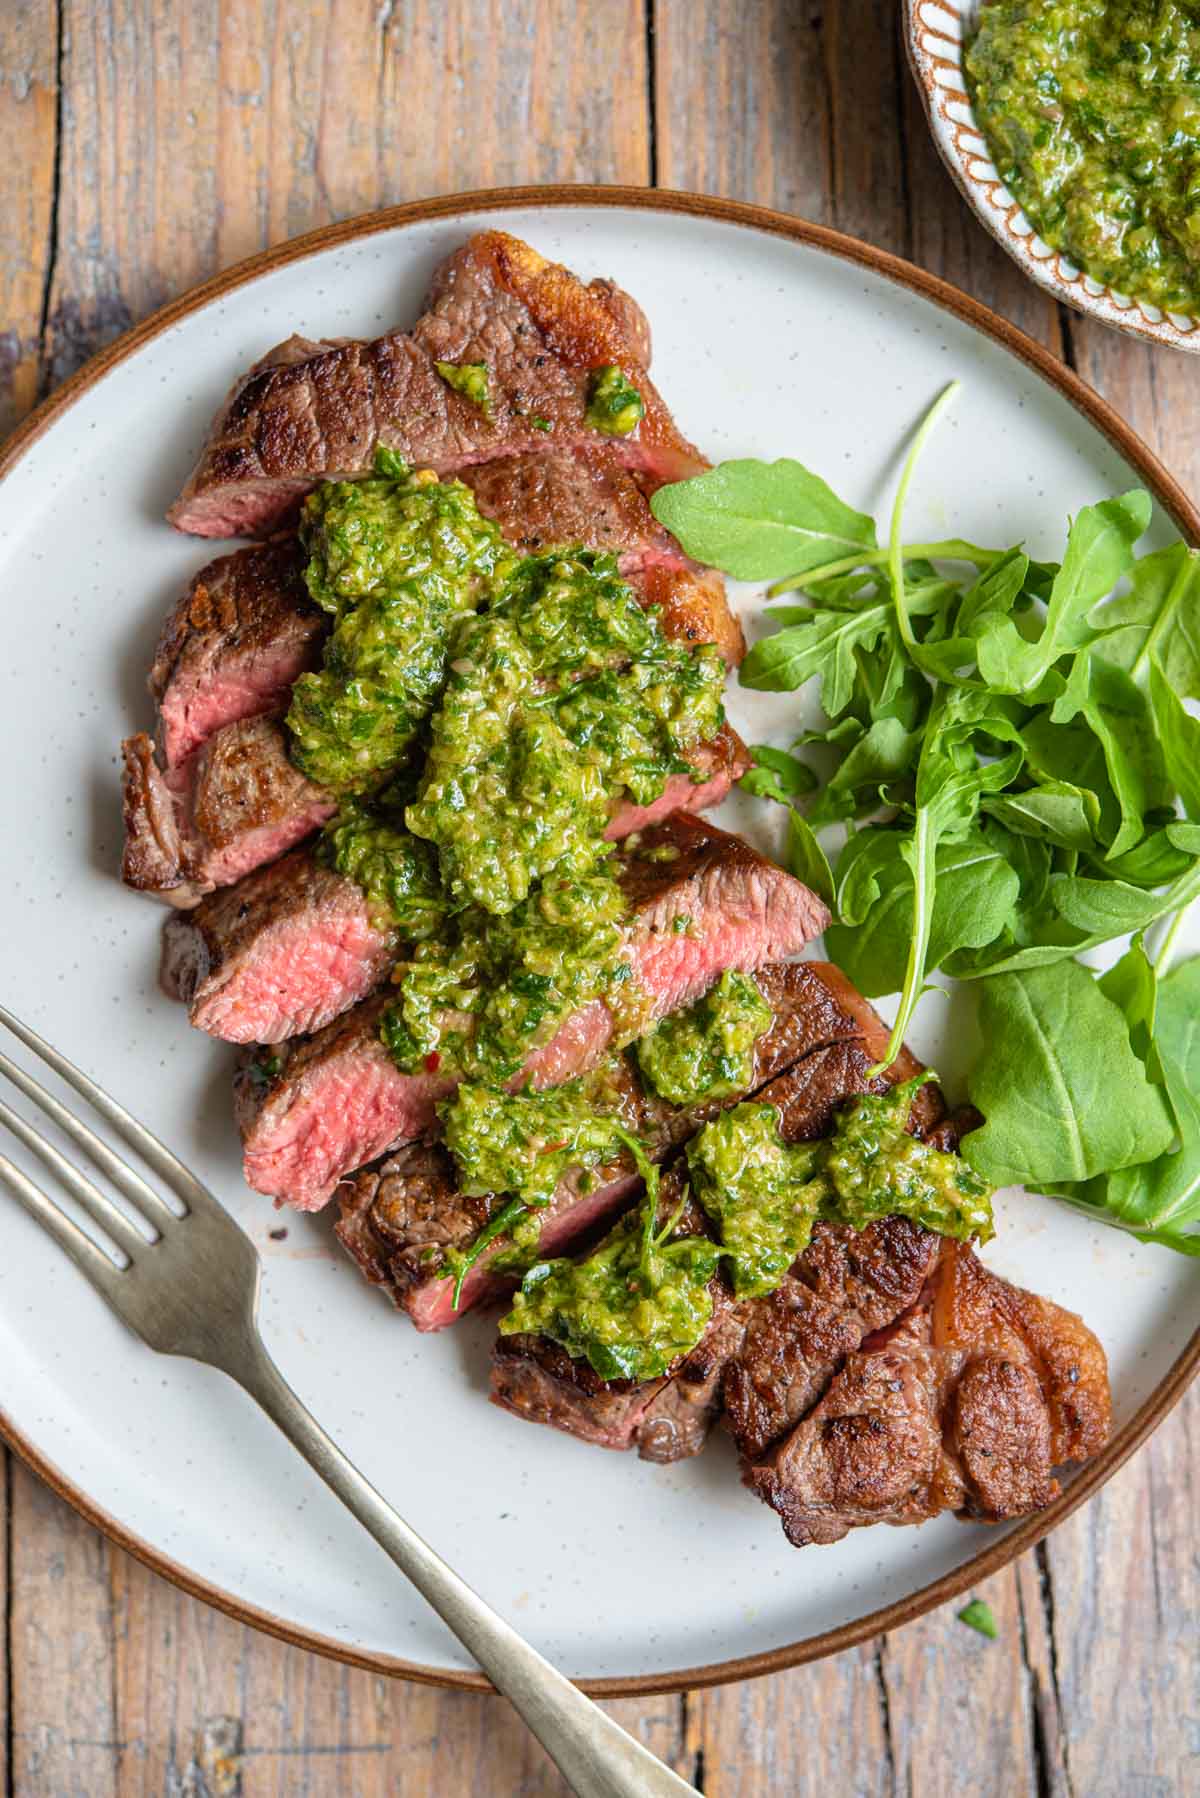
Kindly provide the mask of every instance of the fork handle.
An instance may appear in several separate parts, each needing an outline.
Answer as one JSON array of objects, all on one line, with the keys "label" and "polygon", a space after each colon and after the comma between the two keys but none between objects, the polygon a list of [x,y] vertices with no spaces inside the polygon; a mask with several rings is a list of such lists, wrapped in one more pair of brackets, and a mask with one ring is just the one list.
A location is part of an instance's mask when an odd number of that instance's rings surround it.
[{"label": "fork handle", "polygon": [[493,1610],[405,1522],[322,1429],[285,1380],[257,1336],[229,1370],[426,1599],[540,1741],[579,1798],[673,1798],[696,1793],[556,1669]]}]

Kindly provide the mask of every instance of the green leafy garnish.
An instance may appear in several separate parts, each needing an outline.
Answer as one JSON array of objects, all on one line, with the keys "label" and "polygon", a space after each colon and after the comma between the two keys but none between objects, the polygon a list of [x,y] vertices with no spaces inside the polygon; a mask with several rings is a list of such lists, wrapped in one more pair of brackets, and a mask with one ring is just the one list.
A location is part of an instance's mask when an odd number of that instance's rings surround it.
[{"label": "green leafy garnish", "polygon": [[992,1608],[984,1600],[972,1599],[957,1615],[959,1621],[988,1638],[994,1640],[998,1638],[998,1629]]},{"label": "green leafy garnish", "polygon": [[[739,676],[748,688],[788,692],[813,682],[827,721],[783,746],[759,745],[743,789],[788,809],[787,865],[831,903],[828,949],[867,995],[901,995],[881,1068],[892,1063],[933,972],[977,983],[984,1042],[970,1090],[988,1120],[968,1151],[988,1178],[1049,1188],[1093,1214],[1192,1253],[1190,1195],[1200,1181],[1200,1142],[1179,1059],[1158,1042],[1168,1014],[1147,1003],[1141,944],[1101,983],[1076,958],[1161,924],[1170,934],[1200,892],[1200,720],[1184,702],[1200,699],[1200,552],[1181,543],[1137,555],[1153,506],[1139,489],[1083,506],[1069,524],[1060,563],[1035,561],[1019,543],[993,549],[959,538],[906,543],[903,516],[920,449],[957,390],[951,383],[918,426],[903,462],[886,534],[797,460],[733,461],[656,493],[652,507],[689,553],[743,579],[771,581],[770,631],[752,647]],[[845,827],[840,853],[829,855],[829,830]],[[819,780],[803,751],[819,743]]]}]

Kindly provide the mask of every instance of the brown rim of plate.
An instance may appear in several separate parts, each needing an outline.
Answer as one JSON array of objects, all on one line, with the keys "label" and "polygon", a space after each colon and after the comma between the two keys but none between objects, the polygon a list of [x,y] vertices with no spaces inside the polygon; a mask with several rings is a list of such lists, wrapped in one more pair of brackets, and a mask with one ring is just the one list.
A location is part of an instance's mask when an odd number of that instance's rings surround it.
[{"label": "brown rim of plate", "polygon": [[[252,256],[169,303],[96,354],[25,419],[0,451],[0,480],[53,422],[109,371],[161,333],[205,305],[272,270],[346,242],[404,225],[504,209],[613,206],[690,215],[778,235],[868,269],[931,301],[1006,348],[1062,394],[1133,466],[1185,538],[1200,546],[1200,515],[1173,477],[1116,411],[1044,347],[968,294],[907,261],[841,233],[759,205],[681,192],[615,186],[557,185],[484,190],[407,203],[326,226]],[[771,1674],[845,1650],[914,1620],[1007,1566],[1095,1494],[1173,1408],[1200,1367],[1200,1327],[1156,1388],[1101,1452],[1081,1470],[1053,1503],[953,1570],[908,1596],[841,1626],[770,1651],[665,1673],[631,1677],[581,1678],[577,1683],[592,1696],[605,1698],[675,1692]],[[488,1692],[494,1689],[482,1674],[427,1666],[347,1646],[244,1603],[200,1578],[132,1533],[66,1479],[0,1411],[0,1434],[32,1470],[94,1527],[157,1574],[235,1619],[302,1648],[357,1667],[437,1686]]]}]

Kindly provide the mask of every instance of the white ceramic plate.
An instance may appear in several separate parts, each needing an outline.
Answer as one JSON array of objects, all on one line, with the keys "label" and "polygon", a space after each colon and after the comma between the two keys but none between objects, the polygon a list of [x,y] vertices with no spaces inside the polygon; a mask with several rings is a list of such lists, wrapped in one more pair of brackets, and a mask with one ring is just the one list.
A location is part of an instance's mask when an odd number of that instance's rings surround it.
[{"label": "white ceramic plate", "polygon": [[[962,377],[965,392],[925,455],[912,504],[912,533],[1060,549],[1066,514],[1139,478],[1100,427],[1103,409],[1002,328],[951,290],[829,233],[720,203],[593,191],[439,203],[342,227],[219,281],[115,347],[21,436],[0,483],[0,559],[10,634],[0,673],[0,763],[5,770],[2,999],[77,1060],[187,1159],[254,1236],[264,1259],[263,1334],[286,1375],[367,1474],[493,1604],[570,1673],[625,1688],[762,1670],[836,1647],[947,1595],[1037,1533],[1002,1534],[945,1518],[918,1530],[867,1529],[830,1549],[789,1550],[774,1516],[741,1488],[726,1440],[684,1465],[660,1470],[517,1422],[483,1400],[491,1325],[484,1317],[437,1337],[419,1337],[334,1246],[327,1219],[278,1214],[243,1186],[229,1107],[230,1051],[193,1032],[155,985],[160,910],[119,886],[118,739],[150,716],[143,680],[163,612],[213,550],[161,522],[232,375],[289,332],[368,335],[414,318],[433,265],[479,223],[502,224],[585,275],[612,274],[643,302],[656,333],[655,376],[685,429],[711,456],[795,454],[869,511],[884,506],[905,433],[950,376]],[[460,1650],[287,1446],[224,1377],[144,1350],[16,1207],[0,1201],[0,1389],[8,1434],[79,1506],[162,1570],[227,1607],[311,1645],[453,1681],[471,1677]],[[1108,1469],[1179,1392],[1200,1288],[1200,1269],[1037,1199],[1004,1197],[990,1265],[1085,1314],[1109,1352],[1121,1439],[1100,1470]],[[954,1086],[970,1035],[954,1006],[928,998],[912,1040]],[[785,740],[800,724],[794,701],[733,691],[730,713],[746,736]],[[762,814],[738,800],[725,822],[762,828]],[[1148,456],[1127,433],[1124,450],[1155,478]],[[1184,516],[1185,504],[1163,476],[1157,490]],[[741,594],[752,629],[760,596]]]}]

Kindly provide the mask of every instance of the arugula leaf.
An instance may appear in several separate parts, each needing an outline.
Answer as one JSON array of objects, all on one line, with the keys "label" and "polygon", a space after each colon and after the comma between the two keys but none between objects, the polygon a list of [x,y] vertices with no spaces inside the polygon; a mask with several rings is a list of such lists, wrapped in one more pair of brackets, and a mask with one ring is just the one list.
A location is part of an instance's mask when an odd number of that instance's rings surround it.
[{"label": "arugula leaf", "polygon": [[1200,721],[1190,714],[1156,661],[1152,661],[1149,670],[1149,698],[1167,775],[1179,796],[1190,819],[1200,821]]},{"label": "arugula leaf", "polygon": [[1138,678],[1148,671],[1151,660],[1156,660],[1171,687],[1182,697],[1200,698],[1200,552],[1179,542],[1139,558],[1131,571],[1129,591],[1094,609],[1089,621],[1094,631],[1101,633],[1104,658]]},{"label": "arugula leaf", "polygon": [[813,791],[818,784],[817,776],[808,765],[787,752],[762,745],[751,745],[751,751],[755,764],[739,782],[740,789],[749,793],[786,802],[792,797]]},{"label": "arugula leaf", "polygon": [[[1119,857],[1106,858],[1099,870],[1106,876],[1131,884],[1146,887],[1154,887],[1173,881],[1186,872],[1200,853],[1200,826],[1172,825],[1150,832],[1131,850]],[[1189,849],[1186,845],[1189,839],[1184,838],[1183,847],[1176,839],[1178,831],[1190,829],[1195,833]]]},{"label": "arugula leaf", "polygon": [[752,459],[728,461],[693,479],[660,488],[650,502],[655,517],[676,537],[688,555],[743,580],[771,580],[800,573],[877,546],[873,521],[840,500],[820,477],[790,458],[768,463]]},{"label": "arugula leaf", "polygon": [[818,826],[876,811],[882,802],[881,790],[912,772],[919,753],[920,737],[918,732],[906,730],[898,719],[882,718],[871,725],[847,753],[809,812],[809,821]]},{"label": "arugula leaf", "polygon": [[871,650],[895,632],[894,616],[890,604],[880,604],[857,611],[811,611],[805,608],[782,608],[783,613],[800,620],[753,645],[740,670],[741,684],[754,690],[791,691],[818,675],[821,681],[821,707],[834,719],[851,703],[857,671],[854,651]]},{"label": "arugula leaf", "polygon": [[809,823],[793,807],[788,808],[788,840],[786,863],[789,871],[817,894],[832,910],[834,905],[834,880],[828,859]]},{"label": "arugula leaf", "polygon": [[1060,781],[1047,781],[1021,791],[988,797],[982,801],[981,809],[1014,833],[1039,837],[1056,845],[1085,852],[1096,847],[1100,820],[1099,803],[1094,792]]},{"label": "arugula leaf", "polygon": [[1156,1157],[1097,1177],[1088,1182],[1055,1187],[1055,1193],[1085,1212],[1099,1215],[1140,1237],[1191,1255],[1200,1255],[1200,1235],[1188,1227],[1200,1222],[1200,957],[1182,964],[1158,983],[1158,1006],[1154,1026],[1154,1048],[1177,1129],[1177,1145]]},{"label": "arugula leaf", "polygon": [[[1146,954],[1143,935],[1139,933],[1124,956],[1097,980],[1101,992],[1121,1009],[1129,1031],[1131,1045],[1142,1063],[1149,1063],[1153,1048],[1158,990],[1157,970]],[[1161,1084],[1159,1073],[1152,1069],[1152,1076]]]},{"label": "arugula leaf", "polygon": [[1063,654],[1083,647],[1092,637],[1088,614],[1133,566],[1132,546],[1149,526],[1152,509],[1151,497],[1140,488],[1081,510],[1071,526],[1062,565],[1053,580],[1043,631],[1033,642],[1022,636],[1010,618],[989,618],[978,638],[978,666],[985,683],[1000,692],[1019,693],[1032,691]]},{"label": "arugula leaf", "polygon": [[[936,880],[926,965],[937,968],[958,949],[988,945],[999,935],[1011,913],[1019,891],[1019,878],[997,846],[977,831],[962,841],[939,844],[936,853]],[[902,837],[895,831],[859,833],[858,841],[875,834],[887,852],[870,871],[875,896],[855,926],[834,923],[826,931],[826,950],[862,992],[870,997],[897,991],[903,982],[913,927],[914,891],[910,871],[901,856]]]},{"label": "arugula leaf", "polygon": [[1094,654],[1076,657],[1065,689],[1051,709],[1051,723],[1062,724],[1082,717],[1101,745],[1110,784],[1120,810],[1121,821],[1110,847],[1114,856],[1132,848],[1142,834],[1145,810],[1170,801],[1170,791],[1162,751],[1155,734],[1145,694],[1128,674]]},{"label": "arugula leaf", "polygon": [[962,1153],[976,1171],[996,1186],[1087,1180],[1101,1173],[1154,1159],[1170,1146],[1173,1123],[1160,1088],[1153,1084],[1130,1044],[1128,1027],[1119,1006],[1104,994],[1088,969],[1069,958],[1052,966],[986,979],[979,989],[979,1025],[985,1049],[967,1082],[971,1101],[983,1112],[986,1123],[963,1138]]}]

